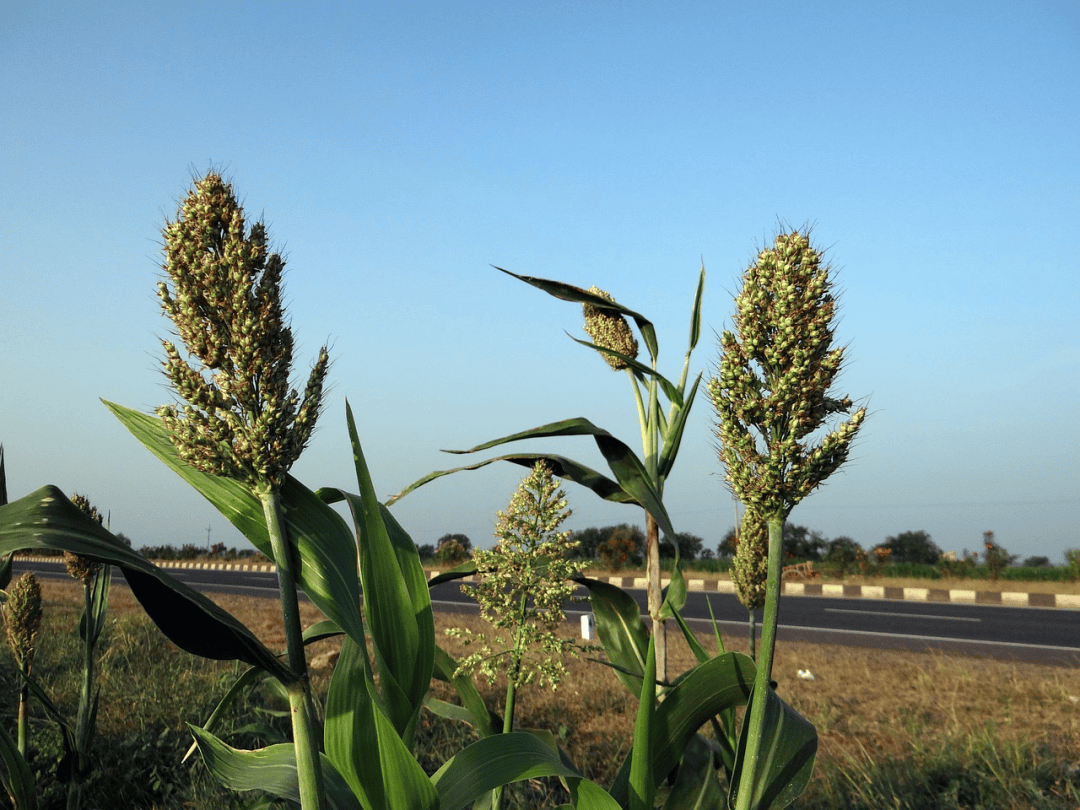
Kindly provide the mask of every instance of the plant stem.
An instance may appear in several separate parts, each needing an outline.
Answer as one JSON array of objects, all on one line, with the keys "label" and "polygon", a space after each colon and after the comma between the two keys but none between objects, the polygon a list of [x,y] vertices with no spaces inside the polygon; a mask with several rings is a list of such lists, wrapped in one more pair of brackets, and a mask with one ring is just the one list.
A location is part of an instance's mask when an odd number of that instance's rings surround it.
[{"label": "plant stem", "polygon": [[769,541],[768,550],[768,577],[766,587],[766,598],[762,624],[761,643],[757,661],[757,670],[751,698],[750,719],[747,731],[748,736],[740,779],[736,810],[749,810],[751,803],[761,761],[763,729],[766,704],[765,696],[771,688],[771,673],[775,644],[782,570],[782,540],[784,517],[778,515],[768,518]]},{"label": "plant stem", "polygon": [[[93,601],[94,579],[83,581],[84,598],[83,627],[84,631],[83,648],[84,660],[76,729],[76,759],[67,797],[67,810],[77,810],[80,804],[81,786],[81,773],[89,747],[91,703],[93,691],[94,669],[94,638],[97,618],[93,613]],[[102,576],[100,571],[96,576]]]},{"label": "plant stem", "polygon": [[24,680],[20,687],[19,698],[17,726],[17,745],[20,754],[25,758],[27,749],[28,735],[29,699],[29,689]]},{"label": "plant stem", "polygon": [[288,542],[281,507],[280,494],[275,488],[259,493],[278,573],[279,587],[289,665],[296,679],[286,686],[289,698],[301,804],[302,810],[320,810],[323,806],[323,784],[317,737],[314,726],[314,716],[309,694],[309,684],[306,658],[304,650],[292,546]]},{"label": "plant stem", "polygon": [[660,618],[660,611],[662,606],[659,555],[659,531],[657,522],[651,514],[646,513],[647,538],[646,543],[647,550],[646,573],[648,584],[648,607],[653,634],[656,640],[656,668],[660,681],[667,682],[666,629],[665,623]]}]

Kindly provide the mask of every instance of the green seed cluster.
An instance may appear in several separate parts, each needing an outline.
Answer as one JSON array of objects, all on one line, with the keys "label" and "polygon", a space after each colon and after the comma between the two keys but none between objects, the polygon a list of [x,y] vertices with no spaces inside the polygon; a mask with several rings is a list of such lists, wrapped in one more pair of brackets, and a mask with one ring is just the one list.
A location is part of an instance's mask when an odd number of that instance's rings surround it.
[{"label": "green seed cluster", "polygon": [[32,571],[22,575],[9,590],[3,610],[7,640],[11,648],[17,664],[23,672],[28,673],[33,663],[36,639],[42,620],[42,599],[40,585]]},{"label": "green seed cluster", "polygon": [[571,532],[557,531],[571,513],[558,479],[554,478],[550,467],[541,459],[516,490],[506,512],[498,512],[495,535],[499,540],[492,550],[478,550],[473,554],[481,580],[470,590],[479,603],[481,614],[496,629],[499,638],[491,638],[465,630],[448,630],[447,634],[478,645],[478,650],[460,661],[460,671],[476,671],[492,682],[503,669],[517,687],[534,681],[556,688],[566,672],[563,656],[578,653],[573,641],[559,637],[557,631],[565,621],[562,605],[572,595],[575,587],[570,578],[580,572],[581,562],[567,559],[578,543],[569,539]]},{"label": "green seed cluster", "polygon": [[[587,303],[582,305],[585,319],[584,329],[595,345],[612,350],[635,360],[639,351],[638,343],[632,332],[628,323],[623,315],[617,311]],[[603,353],[604,358],[612,369],[618,371],[627,368],[627,363],[618,356]],[[587,291],[614,303],[615,298],[610,294],[594,286]]]},{"label": "green seed cluster", "polygon": [[281,285],[285,262],[278,253],[268,253],[266,229],[260,221],[247,230],[244,213],[232,189],[218,173],[211,172],[198,181],[183,201],[176,219],[164,228],[167,280],[158,285],[159,299],[195,366],[186,361],[172,341],[162,341],[165,351],[164,372],[183,405],[165,405],[157,409],[182,459],[203,472],[230,477],[258,488],[277,488],[310,439],[321,407],[323,384],[330,359],[325,345],[320,351],[302,396],[289,386],[294,338],[284,316]]},{"label": "green seed cluster", "polygon": [[808,234],[795,231],[778,235],[773,246],[761,251],[744,275],[741,289],[736,298],[735,332],[725,331],[721,338],[721,359],[718,376],[709,381],[708,390],[718,416],[717,433],[727,480],[736,496],[764,519],[786,515],[845,461],[851,445],[866,416],[862,407],[815,445],[803,442],[834,414],[851,412],[852,400],[828,395],[842,364],[844,349],[832,346],[836,302],[831,291],[830,267],[822,261],[822,254],[811,246]]},{"label": "green seed cluster", "polygon": [[[70,576],[85,583],[91,581],[101,568],[101,563],[65,550],[63,556],[65,568]],[[71,498],[71,502],[85,514],[100,525],[104,523],[103,518],[96,507],[92,505],[87,497],[76,493]]]},{"label": "green seed cluster", "polygon": [[737,545],[731,575],[736,594],[742,604],[749,610],[761,609],[765,606],[768,569],[768,524],[754,509],[747,509],[743,515],[737,537]]}]

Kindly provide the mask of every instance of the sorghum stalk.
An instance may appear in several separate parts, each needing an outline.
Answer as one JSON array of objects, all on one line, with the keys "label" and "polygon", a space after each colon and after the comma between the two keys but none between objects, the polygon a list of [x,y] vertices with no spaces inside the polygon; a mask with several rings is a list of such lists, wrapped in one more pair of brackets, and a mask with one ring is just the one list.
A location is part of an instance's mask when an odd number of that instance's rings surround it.
[{"label": "sorghum stalk", "polygon": [[[721,337],[722,352],[718,378],[711,379],[708,388],[718,416],[719,455],[726,469],[726,481],[751,516],[768,525],[767,574],[761,644],[751,704],[749,729],[737,810],[749,809],[760,763],[765,697],[770,685],[779,606],[783,525],[791,509],[846,461],[851,444],[865,417],[865,408],[858,408],[848,420],[826,434],[816,446],[806,446],[806,440],[835,414],[850,412],[853,402],[848,398],[833,399],[829,392],[843,361],[844,348],[832,348],[835,303],[827,266],[804,232],[779,233],[773,246],[762,251],[744,274],[742,288],[736,297],[735,334],[726,330]],[[747,563],[747,585],[752,585],[752,563]],[[739,545],[751,550],[751,538],[744,536]]]},{"label": "sorghum stalk", "polygon": [[[652,376],[645,382],[648,393],[648,402],[644,402],[635,370],[620,358],[607,354],[602,355],[612,370],[626,370],[636,399],[646,468],[661,492],[663,484],[659,475],[658,457],[660,445],[660,413],[656,379]],[[667,680],[666,623],[660,618],[662,603],[661,575],[659,557],[659,527],[654,517],[646,509],[646,560],[647,604],[653,633],[656,639],[657,670],[661,680]],[[593,304],[584,304],[585,330],[597,346],[613,350],[633,359],[637,357],[639,346],[625,317],[617,311],[606,310]],[[614,296],[593,285],[588,292],[614,302]],[[656,371],[656,358],[652,357],[652,368]]]},{"label": "sorghum stalk", "polygon": [[284,684],[289,694],[302,808],[309,810],[323,806],[322,779],[296,588],[296,548],[290,541],[281,509],[280,490],[289,469],[308,443],[321,407],[323,385],[329,361],[325,346],[321,349],[302,396],[289,385],[294,337],[285,319],[281,290],[284,261],[279,254],[268,252],[265,225],[256,222],[248,232],[243,212],[230,186],[214,171],[198,181],[183,202],[177,220],[165,226],[166,271],[173,286],[164,281],[157,288],[164,312],[172,319],[188,353],[200,366],[192,367],[170,341],[164,341],[166,375],[184,404],[157,409],[181,459],[203,472],[229,477],[244,483],[260,501],[278,572],[280,597],[292,682]]}]

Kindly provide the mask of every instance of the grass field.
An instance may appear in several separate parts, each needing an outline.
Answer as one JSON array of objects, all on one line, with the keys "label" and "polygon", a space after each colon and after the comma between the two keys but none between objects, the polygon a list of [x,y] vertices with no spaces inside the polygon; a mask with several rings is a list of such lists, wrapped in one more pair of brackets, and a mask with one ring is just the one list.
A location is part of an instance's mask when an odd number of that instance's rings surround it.
[{"label": "grass field", "polygon": [[[795,808],[976,808],[1013,810],[1078,808],[1080,800],[1080,670],[971,658],[790,643],[779,646],[774,674],[780,695],[817,726],[820,737],[818,764],[809,789]],[[87,807],[178,808],[242,807],[245,801],[218,788],[198,763],[178,764],[189,739],[184,722],[202,722],[239,668],[234,665],[197,660],[171,646],[143,616],[126,588],[115,588],[111,600],[111,618],[101,677],[102,692],[97,750],[102,757],[87,795]],[[609,784],[629,745],[636,703],[609,670],[598,663],[571,662],[569,679],[555,692],[526,688],[519,697],[519,726],[549,728],[560,739],[579,769],[603,784]],[[77,628],[81,595],[76,583],[44,582],[47,621],[37,671],[49,690],[72,714],[77,697]],[[472,738],[468,726],[425,714],[418,735],[418,756],[430,771]],[[255,745],[257,737],[282,733],[272,696],[257,696],[230,717],[233,744]],[[274,601],[220,596],[217,601],[248,624],[273,649],[285,642]],[[57,735],[39,718],[34,730],[46,808],[61,806],[61,790],[47,764],[59,752]],[[514,806],[552,806],[566,799],[557,783],[536,781],[511,792]],[[463,614],[439,614],[439,641],[455,655],[463,650],[441,631],[449,626],[476,626],[477,618]],[[12,720],[15,690],[10,658],[5,654],[0,669],[5,723]],[[673,674],[693,664],[682,640],[670,635]],[[500,710],[505,684],[479,684],[493,709]],[[312,647],[311,657],[324,660],[335,644],[328,640]],[[745,637],[724,635],[727,648],[746,651]],[[303,604],[305,625],[322,618],[310,604]],[[316,687],[325,688],[329,669],[315,670]],[[434,693],[449,698],[450,691],[436,683]],[[799,679],[798,670],[811,670],[814,680]],[[710,650],[716,642],[701,636]]]}]

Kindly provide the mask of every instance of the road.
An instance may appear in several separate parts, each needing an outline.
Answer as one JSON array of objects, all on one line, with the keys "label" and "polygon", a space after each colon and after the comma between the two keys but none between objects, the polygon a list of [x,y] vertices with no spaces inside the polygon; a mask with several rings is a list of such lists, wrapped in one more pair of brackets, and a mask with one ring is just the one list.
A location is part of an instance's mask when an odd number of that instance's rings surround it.
[{"label": "road", "polygon": [[[1064,666],[1080,665],[1080,618],[1074,610],[1061,609],[806,596],[784,596],[781,603],[778,640],[807,641],[883,649],[919,650],[938,649],[946,652]],[[186,569],[169,569],[169,573],[199,590],[268,597],[277,593],[276,573]],[[708,628],[708,600],[723,631],[742,634],[746,631],[746,612],[734,595],[691,591],[682,615],[703,630]],[[457,583],[444,583],[431,589],[436,610],[475,610],[475,603],[462,593]],[[16,562],[16,574],[31,568],[44,577],[67,578],[61,563]],[[645,613],[645,591],[629,590],[632,595]],[[568,605],[568,612],[581,612],[581,603]]]}]

